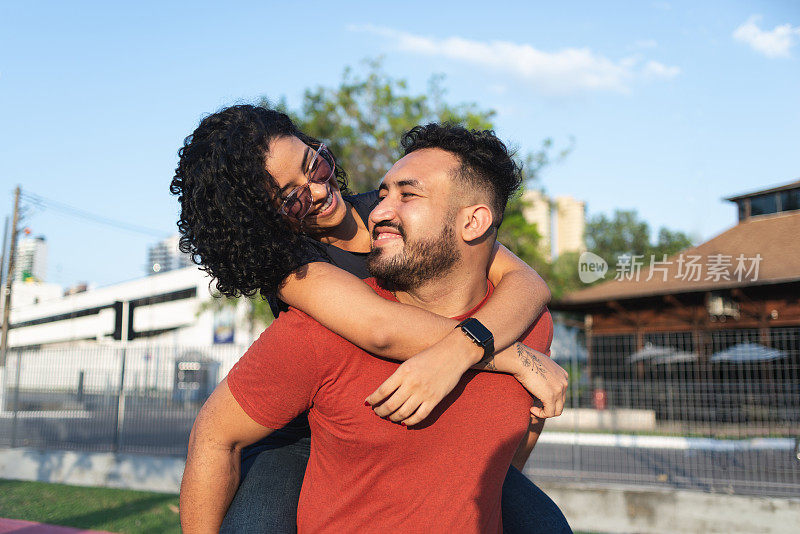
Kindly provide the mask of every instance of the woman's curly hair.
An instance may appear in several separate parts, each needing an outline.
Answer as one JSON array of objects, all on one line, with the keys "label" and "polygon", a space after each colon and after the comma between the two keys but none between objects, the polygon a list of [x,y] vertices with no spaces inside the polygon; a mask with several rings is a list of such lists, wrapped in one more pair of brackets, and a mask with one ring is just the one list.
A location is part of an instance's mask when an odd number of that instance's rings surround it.
[{"label": "woman's curly hair", "polygon": [[[182,252],[190,254],[193,261],[214,278],[216,289],[227,296],[275,295],[285,277],[306,262],[313,240],[291,228],[279,213],[271,198],[279,191],[275,179],[266,171],[265,162],[270,140],[285,136],[296,136],[311,147],[319,146],[319,141],[300,132],[288,116],[278,111],[249,105],[235,105],[205,117],[195,131],[185,139],[183,147],[178,151],[179,162],[170,186],[171,193],[177,196],[182,210],[177,224],[180,234],[179,248]],[[346,174],[336,165],[336,178],[343,193],[347,192]]]}]

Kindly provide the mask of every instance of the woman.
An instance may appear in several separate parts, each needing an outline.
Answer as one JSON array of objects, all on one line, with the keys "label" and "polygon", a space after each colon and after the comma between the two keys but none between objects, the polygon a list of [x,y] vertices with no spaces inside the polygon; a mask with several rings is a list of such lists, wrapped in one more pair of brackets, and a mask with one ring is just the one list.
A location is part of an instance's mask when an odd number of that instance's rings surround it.
[{"label": "woman", "polygon": [[[455,385],[463,373],[481,360],[482,351],[454,327],[455,321],[383,299],[358,279],[368,276],[363,266],[371,241],[365,218],[377,202],[376,192],[347,197],[346,176],[324,145],[298,131],[285,114],[251,106],[233,106],[204,119],[180,151],[180,161],[170,189],[181,202],[181,248],[216,279],[217,290],[228,296],[261,294],[279,299],[311,315],[326,327],[373,354],[407,362],[366,400],[378,415],[406,425],[418,424]],[[243,455],[243,481],[222,530],[293,531],[297,500],[308,455],[308,423],[301,417]],[[549,291],[536,273],[502,247],[497,249],[487,276],[497,288],[485,306],[474,316],[493,333],[499,354],[510,345],[533,323],[549,300]],[[542,526],[542,514],[526,524],[524,511],[506,506],[504,498],[504,521],[530,530],[532,523]],[[536,488],[518,473],[509,472],[515,494],[541,499]],[[533,411],[536,416],[548,415],[538,409]]]}]

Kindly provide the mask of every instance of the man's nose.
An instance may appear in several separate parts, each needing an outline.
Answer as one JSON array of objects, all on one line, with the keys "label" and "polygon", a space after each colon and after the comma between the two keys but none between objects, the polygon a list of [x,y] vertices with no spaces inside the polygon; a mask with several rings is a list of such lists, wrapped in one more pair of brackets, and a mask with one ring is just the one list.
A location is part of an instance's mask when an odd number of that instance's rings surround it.
[{"label": "man's nose", "polygon": [[384,221],[393,219],[395,215],[394,208],[391,201],[388,196],[379,202],[379,203],[370,214],[369,219],[374,224]]}]

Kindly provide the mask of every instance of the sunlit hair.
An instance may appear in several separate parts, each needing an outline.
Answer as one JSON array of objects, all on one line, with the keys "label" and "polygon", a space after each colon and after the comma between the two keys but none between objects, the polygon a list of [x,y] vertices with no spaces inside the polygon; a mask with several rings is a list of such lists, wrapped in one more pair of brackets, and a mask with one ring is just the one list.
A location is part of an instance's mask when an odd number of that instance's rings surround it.
[{"label": "sunlit hair", "polygon": [[508,201],[517,192],[522,182],[522,169],[504,143],[490,130],[470,130],[457,125],[432,123],[422,126],[416,126],[402,137],[401,144],[405,151],[405,155],[424,148],[438,148],[454,154],[461,162],[456,178],[461,180],[469,187],[473,187],[489,195],[487,202],[493,210],[493,226],[499,227]]},{"label": "sunlit hair", "polygon": [[[177,225],[180,233],[180,250],[191,255],[193,261],[212,276],[217,290],[226,296],[274,295],[285,277],[304,263],[302,259],[313,245],[310,239],[293,230],[280,214],[272,199],[279,189],[273,177],[266,171],[265,160],[270,140],[285,136],[295,136],[312,147],[319,147],[319,141],[300,132],[287,115],[278,111],[250,105],[238,105],[225,108],[204,118],[178,152],[179,162],[170,186],[171,194],[178,195],[181,211]],[[342,191],[347,192],[346,173],[337,165],[336,178]]]}]

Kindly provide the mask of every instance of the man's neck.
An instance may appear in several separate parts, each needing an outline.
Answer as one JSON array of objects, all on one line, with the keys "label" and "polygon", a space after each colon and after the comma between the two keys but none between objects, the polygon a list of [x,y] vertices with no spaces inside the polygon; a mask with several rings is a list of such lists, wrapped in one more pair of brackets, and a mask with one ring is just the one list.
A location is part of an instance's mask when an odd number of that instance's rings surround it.
[{"label": "man's neck", "polygon": [[411,290],[395,292],[396,298],[402,303],[416,306],[445,317],[455,317],[463,315],[473,309],[485,298],[487,290],[487,280],[485,270],[471,270],[460,262],[445,275]]},{"label": "man's neck", "polygon": [[352,252],[369,252],[371,243],[369,231],[355,208],[349,203],[345,201],[347,209],[347,213],[343,221],[334,228],[329,231],[315,235],[314,237],[323,243],[335,246],[344,250]]}]

